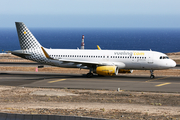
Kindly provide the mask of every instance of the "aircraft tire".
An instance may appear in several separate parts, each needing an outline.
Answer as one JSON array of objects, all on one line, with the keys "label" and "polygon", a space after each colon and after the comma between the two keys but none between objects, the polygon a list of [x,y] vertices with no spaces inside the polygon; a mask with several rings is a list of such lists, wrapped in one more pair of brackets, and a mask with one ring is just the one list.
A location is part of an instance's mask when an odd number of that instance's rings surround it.
[{"label": "aircraft tire", "polygon": [[93,73],[88,73],[85,75],[89,78],[91,78],[93,75]]},{"label": "aircraft tire", "polygon": [[150,78],[153,79],[156,77],[153,75],[151,75]]}]

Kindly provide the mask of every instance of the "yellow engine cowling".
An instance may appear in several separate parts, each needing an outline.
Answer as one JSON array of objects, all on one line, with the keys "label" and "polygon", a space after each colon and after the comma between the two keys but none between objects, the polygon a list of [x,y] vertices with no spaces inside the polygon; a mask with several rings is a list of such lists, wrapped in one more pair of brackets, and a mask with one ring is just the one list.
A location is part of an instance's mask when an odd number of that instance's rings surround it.
[{"label": "yellow engine cowling", "polygon": [[119,69],[118,73],[132,73],[133,71],[134,70],[126,69]]},{"label": "yellow engine cowling", "polygon": [[116,66],[98,66],[96,69],[96,73],[100,75],[104,75],[109,76],[117,75],[118,73],[118,67]]}]

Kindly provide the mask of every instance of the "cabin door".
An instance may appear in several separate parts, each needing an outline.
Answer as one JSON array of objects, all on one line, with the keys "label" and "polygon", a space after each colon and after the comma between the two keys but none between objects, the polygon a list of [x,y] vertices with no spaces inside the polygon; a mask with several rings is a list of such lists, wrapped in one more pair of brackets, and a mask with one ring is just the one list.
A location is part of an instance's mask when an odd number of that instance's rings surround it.
[{"label": "cabin door", "polygon": [[153,58],[154,54],[153,53],[149,53],[148,58],[148,64],[153,64]]}]

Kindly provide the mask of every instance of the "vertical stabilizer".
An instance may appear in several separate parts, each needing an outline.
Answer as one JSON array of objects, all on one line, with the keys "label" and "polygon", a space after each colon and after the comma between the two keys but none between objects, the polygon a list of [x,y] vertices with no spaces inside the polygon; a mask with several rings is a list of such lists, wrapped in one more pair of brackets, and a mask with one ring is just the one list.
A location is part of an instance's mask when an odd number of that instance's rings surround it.
[{"label": "vertical stabilizer", "polygon": [[23,50],[32,49],[37,49],[41,48],[41,45],[40,44],[33,35],[30,31],[25,25],[24,23],[20,22],[15,22],[18,35],[21,49]]}]

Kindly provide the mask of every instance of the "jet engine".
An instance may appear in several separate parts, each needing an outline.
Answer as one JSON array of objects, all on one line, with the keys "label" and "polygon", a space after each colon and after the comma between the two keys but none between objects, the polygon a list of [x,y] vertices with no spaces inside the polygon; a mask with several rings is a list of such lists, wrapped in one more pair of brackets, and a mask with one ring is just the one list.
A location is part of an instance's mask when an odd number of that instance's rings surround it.
[{"label": "jet engine", "polygon": [[96,69],[95,73],[101,75],[111,76],[119,74],[118,73],[118,67],[116,66],[98,66]]},{"label": "jet engine", "polygon": [[133,70],[127,69],[119,69],[118,73],[133,73]]}]

